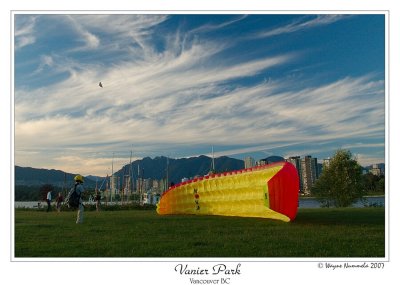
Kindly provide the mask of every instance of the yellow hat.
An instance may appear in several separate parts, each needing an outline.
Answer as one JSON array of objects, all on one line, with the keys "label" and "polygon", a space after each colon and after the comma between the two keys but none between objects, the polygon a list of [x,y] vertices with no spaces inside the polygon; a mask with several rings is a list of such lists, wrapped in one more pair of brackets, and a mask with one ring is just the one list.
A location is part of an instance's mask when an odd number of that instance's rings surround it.
[{"label": "yellow hat", "polygon": [[78,174],[78,175],[75,176],[74,179],[76,182],[80,182],[83,183],[84,181],[84,180],[83,176],[82,176]]}]

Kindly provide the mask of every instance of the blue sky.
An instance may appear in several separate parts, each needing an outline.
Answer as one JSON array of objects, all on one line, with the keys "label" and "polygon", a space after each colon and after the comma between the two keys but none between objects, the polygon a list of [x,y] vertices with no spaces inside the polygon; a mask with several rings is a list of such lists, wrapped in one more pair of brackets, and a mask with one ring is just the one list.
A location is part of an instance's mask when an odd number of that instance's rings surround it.
[{"label": "blue sky", "polygon": [[[74,173],[102,175],[110,173],[112,160],[117,168],[129,162],[131,149],[134,159],[164,155],[176,158],[210,154],[212,145],[216,156],[225,155],[242,159],[248,155],[258,159],[273,155],[289,156],[298,155],[311,155],[320,159],[331,156],[339,148],[349,149],[363,166],[385,161],[385,16],[377,14],[290,14],[286,15],[200,14],[133,14],[15,14],[14,19],[14,68],[15,164],[40,168],[59,169]],[[97,86],[101,80],[103,88]]]}]

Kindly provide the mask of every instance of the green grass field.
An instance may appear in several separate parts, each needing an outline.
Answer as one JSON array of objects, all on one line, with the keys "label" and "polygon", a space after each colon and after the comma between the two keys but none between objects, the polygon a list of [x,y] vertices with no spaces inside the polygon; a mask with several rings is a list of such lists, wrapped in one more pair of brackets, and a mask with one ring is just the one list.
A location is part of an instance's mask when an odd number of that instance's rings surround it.
[{"label": "green grass field", "polygon": [[46,212],[34,210],[15,210],[15,257],[120,257],[266,257],[385,257],[385,208],[361,208],[331,209],[321,208],[319,209],[300,209],[295,221],[288,223],[266,219],[211,216],[186,216],[182,215],[160,216],[153,210],[92,211],[85,211],[85,220],[83,224],[75,224],[76,212]]}]

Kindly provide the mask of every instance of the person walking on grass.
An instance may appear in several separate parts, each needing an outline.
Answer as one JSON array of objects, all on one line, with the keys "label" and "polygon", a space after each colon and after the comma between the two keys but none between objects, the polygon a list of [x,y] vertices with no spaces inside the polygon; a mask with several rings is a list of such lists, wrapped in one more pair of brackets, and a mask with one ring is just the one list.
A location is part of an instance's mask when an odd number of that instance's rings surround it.
[{"label": "person walking on grass", "polygon": [[61,210],[61,207],[62,203],[64,200],[64,198],[62,194],[60,193],[62,192],[59,192],[57,197],[56,200],[56,207],[58,212],[62,211]]},{"label": "person walking on grass", "polygon": [[46,212],[49,212],[51,209],[51,199],[52,199],[51,195],[51,191],[48,191],[47,193],[46,200],[47,204],[47,208]]},{"label": "person walking on grass", "polygon": [[83,203],[81,196],[84,191],[85,191],[83,186],[84,180],[84,178],[80,175],[79,174],[74,177],[75,183],[75,187],[74,185],[75,190],[79,196],[79,204],[78,208],[77,217],[76,223],[78,224],[83,223],[84,208]]},{"label": "person walking on grass", "polygon": [[96,207],[96,211],[100,211],[100,204],[101,196],[98,190],[96,188],[95,193],[95,199]]}]

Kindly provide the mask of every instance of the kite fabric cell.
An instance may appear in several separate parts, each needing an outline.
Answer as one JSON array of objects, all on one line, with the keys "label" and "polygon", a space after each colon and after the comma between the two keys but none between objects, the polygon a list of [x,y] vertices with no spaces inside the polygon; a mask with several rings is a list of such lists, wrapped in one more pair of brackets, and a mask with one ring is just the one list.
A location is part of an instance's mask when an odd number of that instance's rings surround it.
[{"label": "kite fabric cell", "polygon": [[287,222],[294,220],[297,214],[298,205],[299,183],[299,177],[296,169],[291,163],[285,162],[280,162],[272,164],[230,172],[209,175],[184,182],[171,187],[163,194],[157,206],[157,213],[161,215],[178,214],[213,215],[267,218],[281,220]]}]

